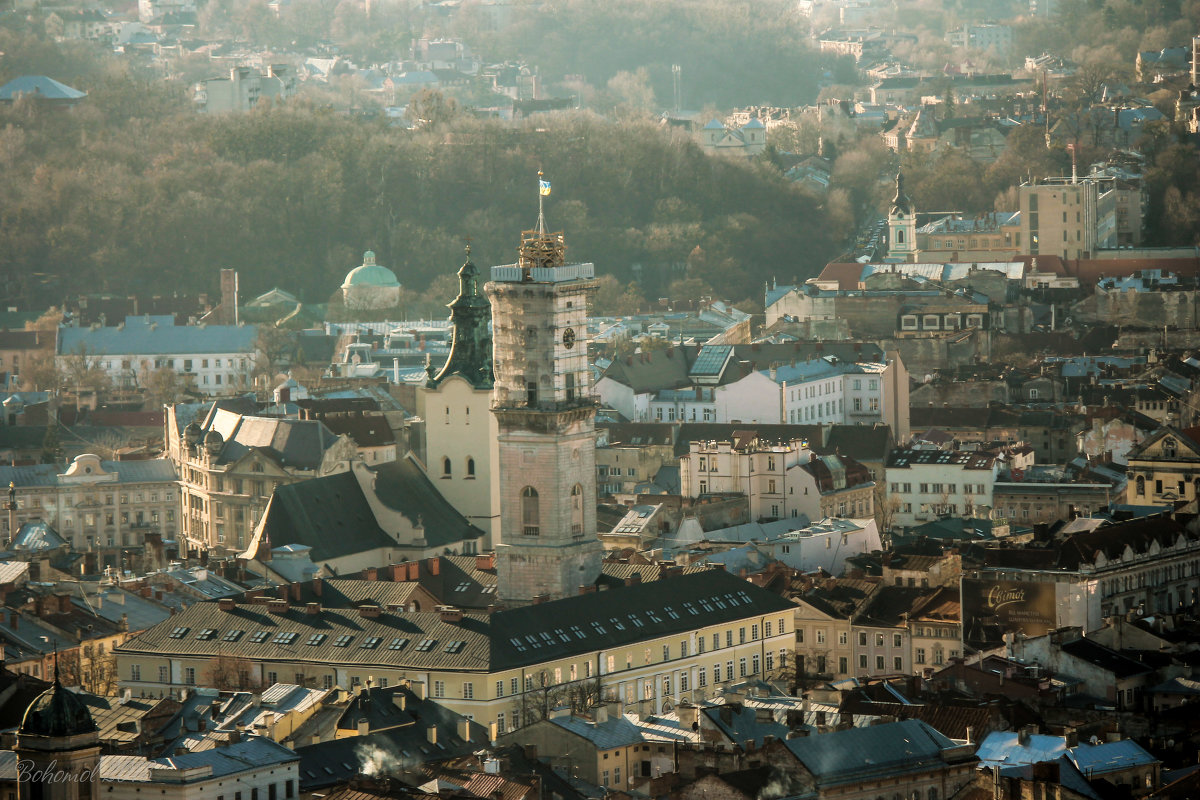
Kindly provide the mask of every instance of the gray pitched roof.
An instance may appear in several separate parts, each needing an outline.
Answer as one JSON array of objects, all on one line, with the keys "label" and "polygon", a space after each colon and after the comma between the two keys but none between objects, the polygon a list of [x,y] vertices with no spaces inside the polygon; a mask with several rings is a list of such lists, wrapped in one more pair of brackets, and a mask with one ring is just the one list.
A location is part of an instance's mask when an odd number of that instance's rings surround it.
[{"label": "gray pitched roof", "polygon": [[84,346],[89,353],[115,355],[172,355],[253,353],[258,330],[253,326],[175,326],[172,317],[159,317],[127,317],[123,327],[78,328],[64,327],[59,330],[58,355],[69,354]]},{"label": "gray pitched roof", "polygon": [[792,753],[814,776],[821,787],[858,782],[874,775],[886,775],[890,780],[909,773],[924,771],[943,762],[942,750],[958,747],[955,742],[918,719],[904,721],[787,740],[785,744]]},{"label": "gray pitched roof", "polygon": [[227,410],[216,403],[202,427],[205,432],[216,431],[224,440],[217,460],[223,464],[236,462],[253,449],[266,452],[286,467],[313,471],[321,466],[325,452],[335,444],[337,437],[319,420],[282,419],[246,415]]},{"label": "gray pitched roof", "polygon": [[[728,621],[793,612],[793,603],[723,571],[709,571],[483,615],[465,614],[460,621],[447,621],[438,613],[382,611],[377,617],[363,616],[358,610],[322,608],[315,614],[300,606],[272,610],[264,603],[238,604],[228,611],[211,602],[199,602],[116,648],[117,652],[241,657],[269,661],[276,656],[290,662],[375,666],[390,668],[498,671],[634,643]],[[430,646],[418,650],[417,643],[430,639]],[[338,646],[339,636],[352,637]]]}]

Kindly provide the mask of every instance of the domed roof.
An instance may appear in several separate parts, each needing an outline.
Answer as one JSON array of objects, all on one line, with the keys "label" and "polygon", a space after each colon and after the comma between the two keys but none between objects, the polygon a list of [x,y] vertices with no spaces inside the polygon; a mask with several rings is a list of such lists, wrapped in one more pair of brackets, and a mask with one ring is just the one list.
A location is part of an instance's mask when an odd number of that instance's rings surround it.
[{"label": "domed roof", "polygon": [[390,269],[376,264],[374,251],[365,251],[363,264],[353,269],[347,274],[343,284],[343,288],[354,286],[399,287],[400,285],[395,275]]},{"label": "domed roof", "polygon": [[19,730],[20,734],[53,737],[67,737],[97,731],[97,727],[86,704],[76,695],[63,687],[56,677],[54,684],[35,699],[26,711]]}]

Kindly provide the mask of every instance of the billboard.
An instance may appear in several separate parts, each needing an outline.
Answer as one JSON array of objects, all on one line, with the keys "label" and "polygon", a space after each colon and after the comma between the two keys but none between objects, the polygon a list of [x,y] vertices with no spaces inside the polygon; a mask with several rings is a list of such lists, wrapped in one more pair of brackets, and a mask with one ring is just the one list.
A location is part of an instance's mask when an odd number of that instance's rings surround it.
[{"label": "billboard", "polygon": [[1056,584],[1052,582],[1031,582],[968,578],[963,577],[961,585],[962,597],[962,618],[965,643],[977,649],[996,647],[1003,643],[1003,634],[1007,632],[1020,632],[1030,637],[1043,635],[1056,627]]}]

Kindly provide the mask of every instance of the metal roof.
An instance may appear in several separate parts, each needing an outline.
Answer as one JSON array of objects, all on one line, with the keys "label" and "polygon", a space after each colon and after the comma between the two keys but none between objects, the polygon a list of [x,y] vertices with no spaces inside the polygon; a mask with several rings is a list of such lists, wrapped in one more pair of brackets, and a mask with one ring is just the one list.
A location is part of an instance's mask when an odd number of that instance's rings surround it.
[{"label": "metal roof", "polygon": [[83,347],[90,353],[101,355],[160,355],[247,354],[254,352],[258,329],[254,326],[230,326],[226,325],[182,326],[175,325],[172,317],[152,317],[132,316],[126,318],[124,325],[93,328],[63,327],[59,329],[58,355],[66,355]]},{"label": "metal roof", "polygon": [[[148,758],[140,756],[100,756],[100,780],[116,782],[158,782],[187,783],[208,781],[225,776],[268,769],[290,762],[299,762],[300,757],[289,749],[264,737],[252,736],[238,742],[232,742],[223,747],[160,758]],[[190,777],[185,771],[201,767],[211,767],[211,771]],[[176,771],[170,778],[155,773],[159,770]]]},{"label": "metal roof", "polygon": [[267,604],[241,604],[226,612],[214,603],[198,603],[119,646],[119,652],[241,657],[269,661],[355,664],[400,669],[440,669],[478,671],[499,671],[691,631],[696,628],[775,613],[793,613],[794,605],[786,599],[720,570],[706,571],[484,615],[465,614],[460,621],[446,622],[439,613],[381,611],[377,617],[362,616],[356,609],[323,609],[311,614],[298,605],[275,614]]}]

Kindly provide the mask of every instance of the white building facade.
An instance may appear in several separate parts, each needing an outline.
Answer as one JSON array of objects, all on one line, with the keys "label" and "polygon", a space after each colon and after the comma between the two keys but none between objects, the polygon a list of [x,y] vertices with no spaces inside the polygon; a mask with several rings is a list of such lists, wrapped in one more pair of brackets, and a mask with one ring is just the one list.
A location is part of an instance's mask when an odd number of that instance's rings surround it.
[{"label": "white building facade", "polygon": [[931,449],[900,449],[890,454],[886,470],[887,501],[891,507],[893,526],[913,525],[936,519],[940,516],[989,517],[993,502],[993,494],[998,468],[996,456],[986,453],[950,451]]}]

